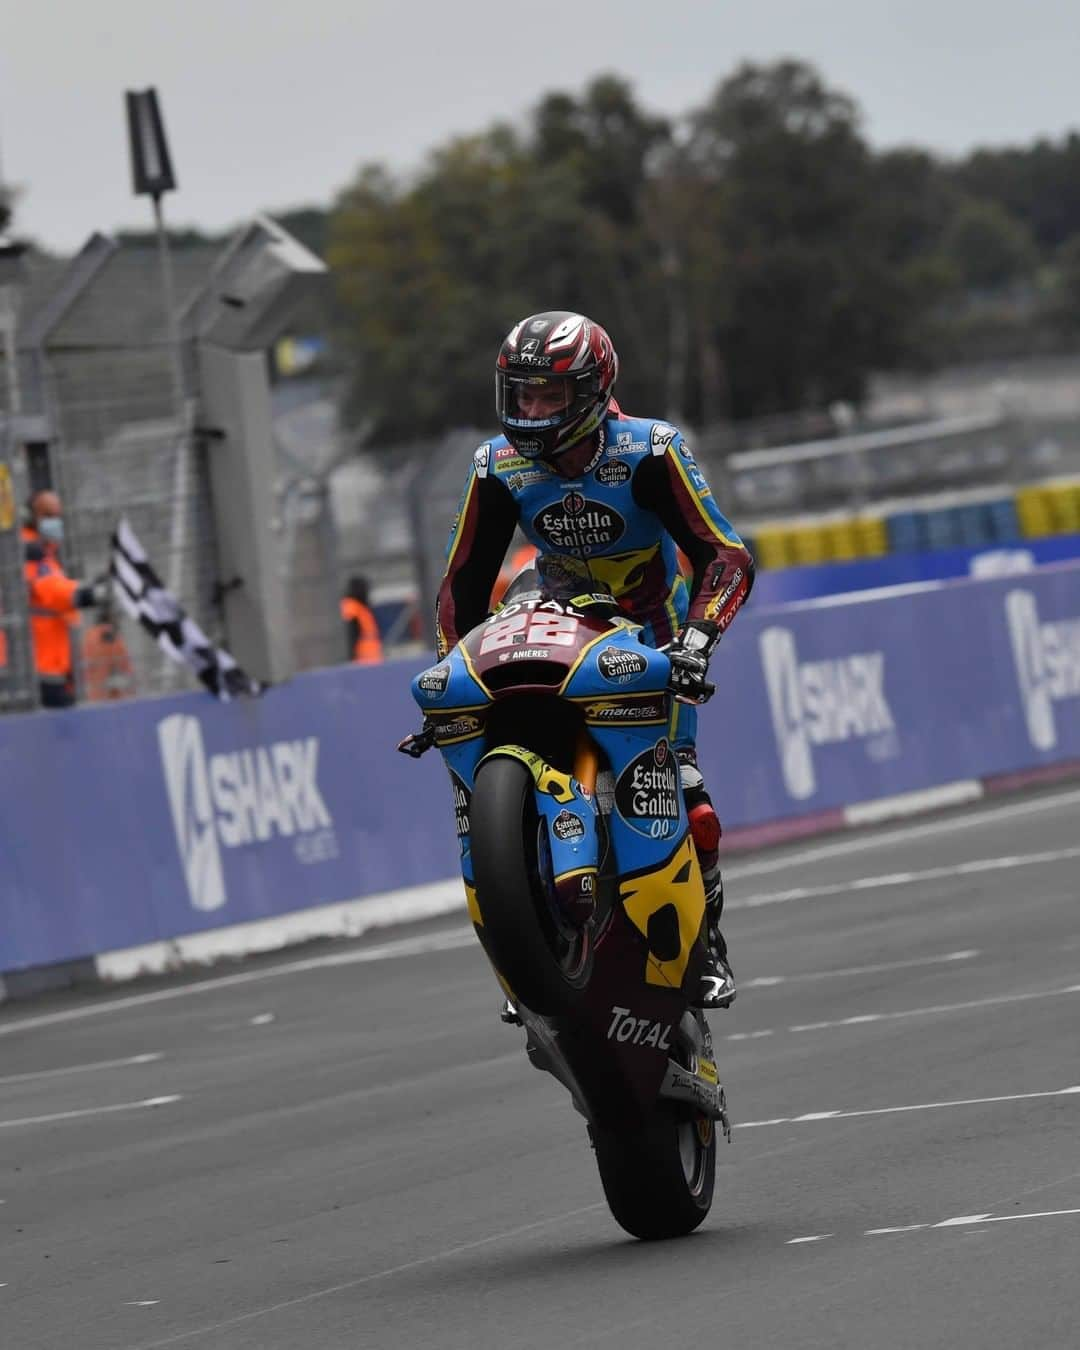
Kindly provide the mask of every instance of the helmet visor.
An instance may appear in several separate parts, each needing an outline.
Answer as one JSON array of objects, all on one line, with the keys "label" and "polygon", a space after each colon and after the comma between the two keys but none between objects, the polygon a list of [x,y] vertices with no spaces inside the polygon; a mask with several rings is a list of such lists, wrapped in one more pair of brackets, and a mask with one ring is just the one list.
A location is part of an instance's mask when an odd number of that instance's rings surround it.
[{"label": "helmet visor", "polygon": [[497,413],[500,419],[512,426],[528,430],[558,426],[572,409],[579,392],[578,381],[573,377],[556,374],[501,371],[497,372]]}]

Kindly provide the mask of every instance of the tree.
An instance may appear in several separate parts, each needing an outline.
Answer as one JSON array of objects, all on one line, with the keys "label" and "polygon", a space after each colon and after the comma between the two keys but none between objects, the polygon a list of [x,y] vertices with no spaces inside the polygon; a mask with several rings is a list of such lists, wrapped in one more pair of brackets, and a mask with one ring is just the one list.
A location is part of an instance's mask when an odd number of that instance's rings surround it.
[{"label": "tree", "polygon": [[903,286],[893,274],[884,241],[873,230],[875,174],[872,156],[862,137],[856,107],[848,97],[827,87],[813,69],[799,62],[785,61],[767,66],[745,65],[720,86],[709,103],[692,115],[687,157],[714,186],[716,243],[725,262],[724,297],[711,330],[721,354],[729,392],[727,414],[736,417],[825,405],[837,399],[859,401],[868,371],[899,359],[892,331],[903,324],[908,302]]},{"label": "tree", "polygon": [[1032,275],[1037,263],[1037,252],[1029,229],[994,201],[969,199],[960,206],[944,233],[942,244],[943,252],[966,287],[973,289],[992,290]]}]

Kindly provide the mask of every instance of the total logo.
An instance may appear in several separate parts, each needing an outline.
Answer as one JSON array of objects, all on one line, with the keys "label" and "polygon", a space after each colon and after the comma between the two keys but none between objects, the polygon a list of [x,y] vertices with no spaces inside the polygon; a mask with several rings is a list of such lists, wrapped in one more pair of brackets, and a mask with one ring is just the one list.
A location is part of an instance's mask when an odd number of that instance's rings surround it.
[{"label": "total logo", "polygon": [[192,906],[199,911],[219,910],[227,902],[221,849],[264,845],[276,837],[293,838],[296,858],[304,864],[325,861],[338,856],[333,820],[320,793],[317,778],[319,741],[317,737],[263,744],[241,750],[207,756],[198,718],[177,713],[160,721],[157,730],[162,765],[178,849]]},{"label": "total logo", "polygon": [[890,758],[897,753],[896,726],[885,692],[885,657],[882,651],[865,652],[827,660],[799,663],[793,631],[774,626],[763,631],[759,640],[771,712],[785,786],[790,796],[799,800],[813,796],[817,786],[813,752],[815,747],[866,739],[868,755],[876,759]]},{"label": "total logo", "polygon": [[1056,702],[1080,696],[1080,616],[1057,622],[1041,623],[1035,594],[1026,590],[1012,590],[1005,598],[1006,615],[1029,738],[1033,746],[1040,750],[1051,750],[1057,745],[1058,737],[1054,706]]},{"label": "total logo", "polygon": [[651,1046],[665,1050],[670,1048],[671,1025],[642,1018],[637,1018],[630,1009],[615,1005],[611,1007],[612,1017],[607,1033],[607,1039],[619,1042]]}]

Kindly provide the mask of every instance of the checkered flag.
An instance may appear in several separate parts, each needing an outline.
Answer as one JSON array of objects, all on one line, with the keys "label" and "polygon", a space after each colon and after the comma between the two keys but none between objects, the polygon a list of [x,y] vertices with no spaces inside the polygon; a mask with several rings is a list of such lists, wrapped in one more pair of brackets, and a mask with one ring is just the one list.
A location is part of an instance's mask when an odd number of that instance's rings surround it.
[{"label": "checkered flag", "polygon": [[173,660],[190,668],[213,695],[223,701],[239,696],[259,695],[265,686],[248,676],[228,653],[212,644],[200,627],[188,616],[175,597],[165,588],[126,518],[122,518],[113,534],[110,570],[115,594],[127,613],[138,622]]}]

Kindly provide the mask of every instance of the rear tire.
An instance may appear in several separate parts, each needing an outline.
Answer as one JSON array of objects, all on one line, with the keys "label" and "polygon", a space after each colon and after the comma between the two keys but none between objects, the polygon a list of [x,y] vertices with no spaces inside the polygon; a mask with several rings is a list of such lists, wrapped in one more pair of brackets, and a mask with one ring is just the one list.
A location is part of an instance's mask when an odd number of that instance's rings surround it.
[{"label": "rear tire", "polygon": [[556,1016],[571,1010],[587,986],[592,967],[591,928],[575,928],[560,914],[553,892],[545,822],[535,804],[533,775],[521,761],[498,755],[482,764],[477,773],[470,809],[470,831],[477,904],[483,919],[482,931],[484,947],[515,998],[537,1014]]},{"label": "rear tire", "polygon": [[634,1130],[614,1132],[593,1127],[592,1132],[600,1175],[608,1205],[616,1221],[632,1236],[645,1240],[665,1239],[687,1235],[700,1225],[711,1208],[715,1181],[716,1123],[704,1117],[660,1107],[648,1123]]}]

